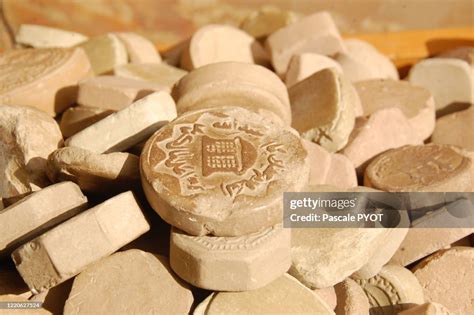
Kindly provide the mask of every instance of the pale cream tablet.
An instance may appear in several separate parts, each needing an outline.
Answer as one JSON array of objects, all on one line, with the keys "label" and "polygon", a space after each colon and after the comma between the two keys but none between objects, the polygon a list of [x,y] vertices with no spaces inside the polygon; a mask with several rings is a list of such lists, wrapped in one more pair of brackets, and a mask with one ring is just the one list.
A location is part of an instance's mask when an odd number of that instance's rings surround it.
[{"label": "pale cream tablet", "polygon": [[299,137],[291,128],[283,126],[250,111],[236,107],[223,107],[218,109],[196,111],[182,115],[162,128],[149,139],[141,155],[141,166],[142,184],[148,200],[151,205],[166,222],[192,235],[238,236],[260,231],[281,222],[283,217],[282,200],[284,191],[299,191],[307,184],[309,169],[306,153]]},{"label": "pale cream tablet", "polygon": [[210,24],[202,27],[195,32],[190,39],[188,47],[183,52],[181,59],[181,68],[188,70],[192,70],[211,63],[226,62],[232,61],[237,62],[264,64],[268,61],[266,52],[259,42],[253,37],[241,30],[229,25]]},{"label": "pale cream tablet", "polygon": [[153,43],[144,37],[136,33],[130,32],[120,32],[118,33],[114,33],[124,45],[127,52],[130,63],[161,63],[161,57],[155,47]]},{"label": "pale cream tablet", "polygon": [[398,313],[398,315],[452,315],[455,313],[450,312],[447,308],[442,305],[438,303],[434,303],[430,302],[428,303],[427,303],[415,306],[403,311]]},{"label": "pale cream tablet", "polygon": [[62,115],[61,119],[59,124],[63,137],[67,138],[86,128],[113,113],[115,111],[101,108],[90,107],[84,106],[76,106],[68,108]]},{"label": "pale cream tablet", "polygon": [[131,191],[116,196],[72,218],[19,248],[13,252],[12,258],[23,279],[34,294],[47,290],[75,276],[84,270],[91,264],[111,254],[151,229]]},{"label": "pale cream tablet", "polygon": [[474,76],[472,66],[463,60],[454,58],[431,58],[419,62],[411,68],[408,79],[412,84],[424,87],[431,92],[435,100],[436,110],[442,110],[449,106],[454,106],[458,103],[474,103]]},{"label": "pale cream tablet", "polygon": [[299,15],[292,11],[282,10],[274,6],[269,5],[261,7],[258,11],[251,12],[241,23],[240,26],[241,29],[257,39],[262,39],[273,33],[279,29],[295,22],[299,19]]},{"label": "pale cream tablet", "polygon": [[328,177],[329,170],[331,166],[332,155],[326,150],[320,146],[308,140],[302,139],[304,147],[308,154],[309,163],[310,167],[310,172],[309,176],[308,185],[322,185],[326,184]]},{"label": "pale cream tablet", "polygon": [[436,125],[431,139],[432,143],[457,145],[470,151],[474,151],[474,139],[473,135],[474,121],[474,107],[470,106],[468,109],[450,114],[442,117],[436,120]]},{"label": "pale cream tablet", "polygon": [[332,59],[326,56],[314,53],[301,53],[293,56],[290,61],[285,76],[285,81],[287,86],[290,87],[317,72],[327,68],[334,68],[338,73],[342,74],[342,69],[338,63]]},{"label": "pale cream tablet", "polygon": [[305,17],[292,24],[280,29],[269,36],[266,41],[265,45],[271,56],[272,64],[276,72],[280,75],[285,73],[291,58],[298,53],[311,52],[330,56],[342,51],[346,51],[343,41],[335,24],[330,14],[325,11],[321,11]]},{"label": "pale cream tablet", "polygon": [[166,91],[171,91],[174,84],[187,74],[187,71],[186,71],[164,63],[146,63],[144,64],[127,64],[119,66],[114,69],[114,74],[117,76],[140,80],[149,81],[157,84],[166,88]]},{"label": "pale cream tablet", "polygon": [[[37,308],[35,307],[31,309],[28,306],[32,307],[34,305],[26,305],[28,299],[24,297],[12,294],[5,295],[0,295],[0,302],[2,306],[10,302],[14,308],[10,309],[3,307],[0,311],[0,315],[16,315],[20,313],[27,315],[51,315],[52,313],[42,308]],[[23,305],[26,307],[22,308],[15,307],[16,303],[19,303],[22,307]]]},{"label": "pale cream tablet", "polygon": [[165,91],[169,89],[166,86],[151,82],[116,76],[97,76],[83,81],[79,83],[78,89],[77,104],[84,106],[117,111],[122,109],[130,105],[135,101],[157,91]]},{"label": "pale cream tablet", "polygon": [[56,121],[48,115],[38,110],[28,107],[0,105],[0,175],[0,198],[8,198],[21,196],[39,188],[44,187],[50,184],[46,177],[45,170],[46,160],[50,153],[62,145],[62,136]]},{"label": "pale cream tablet", "polygon": [[19,49],[6,51],[0,55],[0,104],[9,105],[21,105],[35,107],[51,115],[62,112],[75,102],[76,96],[74,85],[90,75],[91,66],[85,53],[80,49],[50,48],[43,49]]},{"label": "pale cream tablet", "polygon": [[358,183],[356,171],[354,166],[351,161],[345,156],[341,154],[336,153],[331,155],[331,160],[330,165],[325,184],[330,185],[341,188],[351,188],[356,187]]},{"label": "pale cream tablet", "polygon": [[194,299],[190,288],[173,274],[169,265],[167,258],[139,250],[134,249],[114,254],[92,265],[75,278],[69,297],[65,304],[64,315],[83,314],[189,314]]},{"label": "pale cream tablet", "polygon": [[177,110],[179,114],[198,109],[228,106],[239,106],[258,113],[271,117],[275,115],[287,124],[291,124],[291,113],[289,97],[286,87],[280,79],[270,70],[258,65],[234,62],[223,62],[204,66],[191,72],[180,80],[173,90],[173,96],[177,102]]},{"label": "pale cream tablet", "polygon": [[363,109],[364,115],[370,115],[380,109],[394,107],[399,108],[408,119],[413,129],[419,136],[423,140],[430,137],[435,127],[435,107],[434,100],[430,92],[426,89],[421,87],[415,86],[408,82],[385,79],[377,79],[373,80],[361,81],[356,83],[355,87],[360,98]]},{"label": "pale cream tablet", "polygon": [[338,283],[335,287],[337,298],[337,305],[335,311],[337,315],[352,315],[369,314],[370,304],[369,306],[369,301],[362,287],[353,280],[348,278],[342,282]]},{"label": "pale cream tablet", "polygon": [[244,291],[257,289],[265,286],[283,275],[289,268],[291,264],[290,252],[291,248],[291,231],[279,225],[264,230],[261,232],[235,237],[195,236],[190,236],[175,228],[171,229],[170,252],[170,263],[172,268],[182,279],[196,287],[218,291]]},{"label": "pale cream tablet", "polygon": [[99,154],[79,148],[71,147],[64,147],[53,152],[49,157],[47,167],[48,176],[52,182],[69,181],[76,182],[83,191],[107,194],[128,190],[136,187],[139,183],[140,178],[139,165],[139,158],[133,154],[121,152],[117,152],[106,154]]},{"label": "pale cream tablet", "polygon": [[82,193],[79,187],[70,181],[49,186],[26,197],[0,212],[0,229],[2,232],[0,236],[0,255],[8,254],[17,247],[41,234],[61,222],[77,214],[86,208],[87,204],[87,199]]},{"label": "pale cream tablet", "polygon": [[264,287],[256,290],[240,292],[220,292],[214,293],[200,304],[193,313],[193,315],[236,314],[307,314],[330,315],[334,313],[326,303],[316,294],[289,275],[286,274]]},{"label": "pale cream tablet", "polygon": [[164,92],[155,92],[135,102],[131,105],[117,112],[112,114],[70,137],[66,142],[66,146],[77,147],[98,153],[107,153],[121,151],[127,149],[151,136],[157,130],[169,121],[176,117],[176,107],[174,101],[168,93]]},{"label": "pale cream tablet", "polygon": [[470,170],[472,162],[454,147],[449,145],[427,144],[429,145],[407,146],[390,150],[376,157],[368,166],[365,172],[363,185],[386,191],[418,191],[441,192],[451,191],[456,192],[471,191],[471,177]]},{"label": "pale cream tablet", "polygon": [[41,25],[27,24],[21,24],[18,31],[15,36],[15,40],[17,43],[37,48],[46,48],[61,47],[65,48],[74,46],[85,41],[89,38],[82,34],[51,27]]},{"label": "pale cream tablet", "polygon": [[470,247],[454,247],[447,250],[440,251],[422,261],[413,269],[415,275],[423,288],[426,299],[431,302],[437,302],[442,304],[454,314],[474,314],[474,248]]},{"label": "pale cream tablet", "polygon": [[395,314],[409,307],[410,304],[423,304],[425,299],[422,287],[417,279],[409,269],[396,265],[385,265],[382,269],[375,277],[369,279],[355,280],[363,289],[368,298],[371,309],[374,309],[373,312],[380,312],[386,314]]},{"label": "pale cream tablet", "polygon": [[94,75],[102,74],[110,72],[117,66],[127,63],[127,52],[124,45],[115,34],[105,34],[97,37],[93,37],[77,46],[83,48],[91,64]]},{"label": "pale cream tablet", "polygon": [[373,158],[379,154],[387,150],[400,147],[409,144],[421,144],[422,140],[416,136],[412,126],[406,117],[399,108],[385,108],[374,112],[371,116],[357,118],[355,126],[350,136],[347,144],[340,152],[350,159],[356,168],[359,175],[362,175],[367,163]]},{"label": "pale cream tablet", "polygon": [[302,138],[310,140],[322,146],[330,152],[335,152],[341,149],[345,146],[354,127],[355,119],[355,110],[356,94],[350,83],[333,68],[328,68],[320,71],[314,74],[302,81],[294,85],[289,89],[289,93],[292,112],[292,126],[301,133]]}]

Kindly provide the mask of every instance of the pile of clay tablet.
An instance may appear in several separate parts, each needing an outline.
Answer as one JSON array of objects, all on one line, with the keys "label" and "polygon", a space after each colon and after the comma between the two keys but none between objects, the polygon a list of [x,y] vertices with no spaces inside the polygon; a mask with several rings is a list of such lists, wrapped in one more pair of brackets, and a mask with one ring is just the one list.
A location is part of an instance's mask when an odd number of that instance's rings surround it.
[{"label": "pile of clay tablet", "polygon": [[0,310],[17,314],[278,314],[362,315],[367,314],[474,314],[474,267],[473,228],[377,228],[283,228],[283,192],[309,191],[468,192],[474,190],[474,78],[474,47],[462,47],[416,63],[403,81],[392,62],[366,41],[342,38],[330,15],[325,11],[302,17],[291,12],[266,9],[250,14],[239,28],[226,25],[207,25],[197,30],[191,38],[160,55],[150,41],[135,33],[109,33],[95,37],[37,25],[22,25],[16,36],[16,48],[0,53],[0,302],[43,302],[41,310]]}]

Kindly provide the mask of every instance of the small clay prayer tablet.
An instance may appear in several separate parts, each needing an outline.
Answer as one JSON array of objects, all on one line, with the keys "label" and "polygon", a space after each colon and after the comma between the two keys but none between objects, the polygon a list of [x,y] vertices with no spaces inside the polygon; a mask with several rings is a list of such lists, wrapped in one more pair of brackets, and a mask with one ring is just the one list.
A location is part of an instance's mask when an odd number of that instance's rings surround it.
[{"label": "small clay prayer tablet", "polygon": [[421,305],[415,306],[403,311],[398,313],[398,315],[452,315],[454,314],[447,309],[447,308],[442,305],[438,303],[437,303],[429,302],[431,303],[426,303]]},{"label": "small clay prayer tablet", "polygon": [[187,71],[168,65],[164,63],[145,63],[143,64],[127,64],[119,66],[114,69],[114,73],[116,76],[129,78],[139,80],[149,81],[165,88],[166,91],[170,92],[174,84],[187,74]]},{"label": "small clay prayer tablet", "polygon": [[118,33],[114,33],[124,45],[127,52],[130,63],[161,63],[161,58],[155,47],[152,42],[142,36],[132,32],[122,32]]},{"label": "small clay prayer tablet", "polygon": [[363,185],[386,191],[422,191],[439,192],[454,191],[459,192],[470,191],[471,187],[471,181],[470,168],[472,162],[455,148],[449,145],[427,144],[429,145],[406,146],[388,151],[375,158],[368,166],[365,172]]},{"label": "small clay prayer tablet", "polygon": [[66,142],[67,146],[82,148],[97,153],[107,153],[125,150],[137,144],[146,139],[164,124],[176,117],[176,109],[174,101],[168,93],[164,92],[155,92],[135,102],[131,105],[117,112],[112,114],[70,137]]},{"label": "small clay prayer tablet", "polygon": [[75,106],[69,108],[62,114],[60,122],[60,126],[61,132],[64,138],[68,138],[80,131],[99,121],[113,113],[115,111],[101,108],[82,106]]},{"label": "small clay prayer tablet", "polygon": [[436,253],[422,261],[414,268],[414,273],[423,288],[425,296],[428,301],[441,303],[454,314],[474,314],[474,301],[472,297],[474,296],[474,248],[468,247],[454,247],[447,250],[443,250]]},{"label": "small clay prayer tablet", "polygon": [[353,88],[351,88],[351,83],[347,81],[332,68],[328,68],[320,71],[300,82],[292,86],[289,90],[290,100],[292,112],[292,126],[301,133],[302,138],[315,142],[330,152],[335,152],[341,149],[345,146],[354,127],[355,119],[355,105],[357,96]]},{"label": "small clay prayer tablet", "polygon": [[289,268],[291,264],[290,250],[291,250],[290,230],[279,225],[265,229],[260,232],[236,237],[190,236],[175,228],[171,230],[170,253],[170,263],[172,268],[180,277],[194,286],[210,290],[223,291],[244,291],[257,289],[266,285],[283,275]]},{"label": "small clay prayer tablet", "polygon": [[15,38],[16,43],[22,44],[36,48],[56,48],[60,47],[64,48],[71,47],[86,41],[88,37],[82,34],[46,26],[30,24],[21,24]]},{"label": "small clay prayer tablet", "polygon": [[382,269],[376,276],[369,279],[355,280],[363,289],[368,298],[371,309],[375,308],[374,312],[380,312],[384,314],[398,314],[399,311],[409,307],[409,304],[423,304],[425,300],[423,293],[423,289],[416,277],[411,271],[403,267],[396,265],[385,265]]},{"label": "small clay prayer tablet", "polygon": [[337,297],[335,289],[332,285],[330,287],[319,289],[314,289],[313,292],[320,296],[323,301],[333,310],[336,308],[337,302]]},{"label": "small clay prayer tablet", "polygon": [[122,152],[118,152],[106,154],[99,154],[79,148],[71,147],[65,147],[55,151],[49,156],[47,168],[48,176],[52,182],[69,181],[77,183],[82,190],[90,192],[109,194],[131,189],[139,185],[140,178],[139,165],[139,158],[133,154]]},{"label": "small clay prayer tablet", "polygon": [[369,301],[364,291],[354,280],[348,278],[341,282],[335,285],[335,287],[337,298],[337,305],[335,311],[337,315],[350,315],[369,314],[369,307],[370,309]]},{"label": "small clay prayer tablet", "polygon": [[21,105],[35,107],[53,116],[57,113],[61,113],[75,101],[76,97],[74,86],[81,80],[89,76],[91,67],[87,57],[82,49],[49,48],[47,49],[18,49],[5,51],[0,56],[0,104],[7,105]]},{"label": "small clay prayer tablet", "polygon": [[48,156],[62,144],[62,136],[58,126],[55,120],[45,113],[30,107],[0,105],[0,198],[8,198],[21,196],[39,188],[49,185],[50,183],[46,176],[45,167]]},{"label": "small clay prayer tablet", "polygon": [[308,52],[330,56],[342,51],[346,51],[343,41],[335,24],[330,14],[325,11],[321,11],[305,17],[292,24],[280,29],[269,36],[266,41],[266,49],[270,52],[272,64],[277,74],[281,75],[285,73],[292,57],[297,54]]},{"label": "small clay prayer tablet", "polygon": [[332,59],[326,56],[318,54],[312,53],[302,53],[292,57],[288,66],[285,77],[286,86],[290,87],[317,72],[327,68],[334,68],[339,74],[343,73],[342,69],[338,63]]},{"label": "small clay prayer tablet", "polygon": [[172,273],[167,258],[139,250],[133,249],[114,254],[92,265],[76,277],[64,309],[64,315],[80,314],[189,314],[194,299],[190,288]]},{"label": "small clay prayer tablet", "polygon": [[419,135],[420,139],[426,139],[430,137],[433,132],[435,124],[435,109],[434,100],[430,93],[427,89],[421,87],[415,86],[408,82],[385,79],[379,79],[375,80],[361,81],[355,84],[363,109],[364,115],[370,115],[376,111],[385,108],[395,107],[399,108],[408,119],[412,127]]},{"label": "small clay prayer tablet", "polygon": [[474,139],[473,135],[474,121],[474,107],[471,105],[468,109],[450,114],[442,117],[436,120],[436,126],[431,139],[432,143],[457,145],[466,149],[472,152],[474,151]]},{"label": "small clay prayer tablet", "polygon": [[157,91],[165,91],[169,89],[165,86],[150,82],[122,77],[114,76],[99,76],[80,82],[78,90],[78,95],[77,102],[79,105],[116,111],[125,108],[137,100]]},{"label": "small clay prayer tablet", "polygon": [[238,236],[261,231],[282,221],[282,200],[284,191],[300,191],[307,183],[309,172],[307,161],[307,154],[297,134],[291,128],[283,126],[250,111],[236,107],[223,107],[218,109],[196,111],[184,114],[162,128],[148,140],[141,156],[141,166],[142,184],[148,200],[157,213],[168,223],[192,235]]},{"label": "small clay prayer tablet", "polygon": [[289,125],[291,121],[291,112],[288,91],[282,81],[272,72],[264,67],[252,64],[233,62],[224,62],[207,65],[195,70],[180,80],[173,90],[173,96],[177,102],[177,110],[179,115],[189,111],[206,108],[212,108],[226,106],[238,106],[273,118],[275,115]]},{"label": "small clay prayer tablet", "polygon": [[107,73],[111,71],[117,66],[127,63],[127,51],[124,45],[115,34],[107,34],[91,38],[77,47],[83,48],[86,53],[92,67],[93,72],[97,75]]},{"label": "small clay prayer tablet", "polygon": [[240,292],[220,292],[214,293],[203,301],[194,311],[194,315],[200,315],[235,314],[243,315],[246,314],[305,314],[334,315],[334,313],[328,305],[316,294],[289,275],[286,274],[264,287],[256,290]]},{"label": "small clay prayer tablet", "polygon": [[19,248],[13,252],[12,257],[17,269],[25,282],[34,294],[45,291],[75,276],[84,270],[91,264],[111,254],[151,229],[133,195],[130,191],[116,196],[72,218]]},{"label": "small clay prayer tablet", "polygon": [[297,13],[290,11],[282,10],[277,7],[273,6],[264,6],[258,10],[251,13],[244,19],[240,25],[241,29],[257,39],[261,39],[266,37],[281,28],[291,24],[295,22],[299,19],[299,15]]},{"label": "small clay prayer tablet", "polygon": [[202,66],[214,63],[231,61],[238,62],[263,64],[267,63],[268,58],[266,52],[259,42],[253,37],[241,30],[229,25],[212,24],[201,27],[192,36],[187,47],[183,52],[181,59],[181,68],[191,71]]},{"label": "small clay prayer tablet", "polygon": [[455,106],[460,103],[474,103],[474,77],[472,65],[463,60],[454,58],[433,58],[423,60],[413,66],[409,73],[409,80],[412,84],[424,87],[430,91],[435,100],[436,110],[442,110],[449,106]]},{"label": "small clay prayer tablet", "polygon": [[0,229],[2,232],[0,235],[0,255],[8,254],[12,250],[46,231],[50,228],[67,219],[75,215],[86,208],[87,204],[87,199],[82,193],[77,185],[71,182],[65,182],[49,186],[26,197],[0,212]]}]

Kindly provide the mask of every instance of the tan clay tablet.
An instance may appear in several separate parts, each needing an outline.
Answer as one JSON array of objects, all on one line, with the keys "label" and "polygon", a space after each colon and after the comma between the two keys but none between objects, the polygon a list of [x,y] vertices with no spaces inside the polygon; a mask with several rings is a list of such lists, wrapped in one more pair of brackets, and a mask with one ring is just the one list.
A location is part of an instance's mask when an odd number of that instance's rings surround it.
[{"label": "tan clay tablet", "polygon": [[320,71],[300,82],[292,86],[289,91],[292,113],[292,126],[301,133],[302,138],[310,140],[320,145],[330,152],[335,152],[343,148],[346,144],[354,126],[355,120],[355,113],[354,108],[356,100],[355,92],[350,86],[350,82],[346,81],[344,77],[340,76],[334,68],[328,68]]},{"label": "tan clay tablet", "polygon": [[129,78],[139,80],[149,81],[150,82],[155,83],[166,88],[166,91],[170,92],[174,84],[187,74],[187,71],[168,65],[164,63],[145,63],[143,64],[127,64],[119,66],[114,69],[114,73],[116,76]]},{"label": "tan clay tablet", "polygon": [[468,107],[468,109],[450,114],[442,117],[436,120],[436,125],[431,140],[433,143],[444,144],[450,144],[462,147],[470,151],[474,151],[474,138],[473,134],[474,128],[474,106]]},{"label": "tan clay tablet", "polygon": [[375,308],[374,312],[379,312],[386,314],[394,315],[406,308],[410,304],[423,304],[425,300],[422,287],[411,271],[400,266],[394,265],[385,265],[379,273],[373,278],[355,281],[363,288],[369,300],[370,307]]},{"label": "tan clay tablet", "polygon": [[92,265],[75,278],[73,286],[65,305],[64,314],[70,315],[78,314],[189,314],[193,300],[193,296],[191,290],[173,274],[165,257],[151,254],[143,251],[133,249],[114,254]]},{"label": "tan clay tablet", "polygon": [[193,110],[226,106],[238,106],[265,115],[266,111],[272,113],[288,124],[291,124],[291,112],[288,91],[282,81],[272,72],[264,67],[252,64],[233,62],[223,62],[205,66],[193,71],[181,79],[173,90],[173,96],[177,102],[178,115]]},{"label": "tan clay tablet", "polygon": [[81,189],[85,191],[109,194],[134,188],[139,184],[140,177],[139,164],[139,158],[133,154],[120,152],[105,154],[99,154],[79,148],[69,147],[64,147],[53,152],[49,157],[47,167],[48,176],[52,182],[66,181],[68,180],[77,183]]},{"label": "tan clay tablet", "polygon": [[187,48],[183,52],[181,59],[181,67],[189,71],[208,64],[233,61],[236,62],[264,64],[267,62],[267,55],[263,47],[251,36],[245,32],[229,25],[210,24],[202,27],[195,32],[192,37]]},{"label": "tan clay tablet", "polygon": [[83,271],[91,264],[111,254],[149,230],[150,227],[132,193],[128,191],[112,198],[70,219],[14,251],[12,257],[17,269],[25,282],[34,294],[47,290],[73,277]]},{"label": "tan clay tablet", "polygon": [[337,297],[335,289],[333,286],[331,286],[326,288],[318,289],[313,290],[313,292],[320,296],[323,301],[333,310],[336,308],[337,302]]},{"label": "tan clay tablet", "polygon": [[[2,309],[0,309],[0,314],[3,315],[15,315],[19,314],[26,315],[50,315],[53,314],[43,308],[33,309],[27,309],[29,308],[21,309],[6,309],[2,307]],[[10,302],[23,303],[28,302],[28,299],[24,297],[16,295],[10,294],[6,294],[8,295],[0,295],[0,303]]]},{"label": "tan clay tablet", "polygon": [[0,244],[0,255],[6,254],[17,247],[41,234],[57,224],[70,218],[86,208],[87,204],[87,199],[82,193],[77,185],[71,182],[65,182],[49,186],[30,195],[0,212]]},{"label": "tan clay tablet", "polygon": [[335,311],[337,315],[352,315],[369,314],[369,309],[370,307],[368,299],[364,291],[353,279],[347,278],[342,282],[338,283],[335,287],[337,298],[337,305]]},{"label": "tan clay tablet", "polygon": [[45,169],[47,157],[62,144],[62,136],[56,121],[45,113],[29,107],[0,105],[0,198],[9,198],[23,195],[37,189],[39,187],[44,187],[50,184],[46,176]]},{"label": "tan clay tablet", "polygon": [[440,304],[429,302],[431,303],[426,303],[421,305],[415,306],[403,311],[398,313],[398,315],[452,315],[454,314],[447,309],[447,308]]},{"label": "tan clay tablet", "polygon": [[291,264],[290,250],[291,250],[290,230],[278,225],[266,229],[261,232],[235,237],[195,236],[188,235],[175,228],[171,230],[170,251],[170,263],[172,268],[180,277],[194,286],[210,290],[223,291],[244,291],[257,289],[266,285],[283,275],[289,268]]},{"label": "tan clay tablet", "polygon": [[137,144],[151,136],[160,127],[176,117],[176,107],[174,101],[168,93],[164,92],[154,92],[119,111],[108,116],[74,135],[66,140],[66,146],[77,147],[98,153],[107,153],[125,150]]},{"label": "tan clay tablet", "polygon": [[99,121],[113,113],[115,111],[101,108],[90,107],[84,106],[76,106],[68,108],[62,115],[60,122],[60,126],[61,132],[64,138],[68,138],[80,131]]},{"label": "tan clay tablet", "polygon": [[240,28],[244,31],[248,33],[252,36],[259,39],[264,38],[269,35],[281,28],[291,24],[297,21],[299,17],[297,13],[290,11],[282,10],[277,7],[273,6],[264,6],[258,10],[251,13],[244,19],[240,25]]},{"label": "tan clay tablet", "polygon": [[339,74],[343,73],[342,69],[338,63],[332,59],[326,56],[318,54],[312,53],[301,53],[303,54],[298,54],[292,57],[288,66],[285,77],[286,86],[290,87],[317,72],[327,68],[334,68]]},{"label": "tan clay tablet", "polygon": [[21,24],[15,38],[16,43],[18,43],[36,48],[48,48],[61,47],[65,48],[74,46],[85,41],[89,38],[82,34],[46,26],[30,24]]},{"label": "tan clay tablet", "polygon": [[440,251],[429,257],[424,260],[415,267],[414,273],[423,288],[425,296],[428,301],[441,303],[455,314],[474,314],[474,248],[468,247],[453,247],[451,249]]},{"label": "tan clay tablet", "polygon": [[127,52],[129,61],[132,63],[161,63],[161,58],[155,47],[152,42],[145,38],[135,33],[131,32],[121,32],[115,34],[124,45]]},{"label": "tan clay tablet", "polygon": [[409,73],[409,80],[412,84],[424,87],[429,90],[434,97],[437,111],[443,109],[450,105],[458,103],[474,103],[474,76],[472,66],[463,60],[452,58],[432,58],[421,61],[413,66]]},{"label": "tan clay tablet", "polygon": [[306,314],[333,315],[334,313],[330,308],[319,296],[290,276],[286,274],[264,287],[256,290],[240,292],[222,292],[214,293],[200,304],[193,313],[197,315],[231,314]]},{"label": "tan clay tablet", "polygon": [[427,144],[429,145],[410,146],[406,146],[388,151],[375,158],[367,167],[364,177],[364,185],[386,191],[424,191],[439,192],[454,191],[459,192],[470,191],[471,187],[470,168],[472,163],[470,159],[461,154],[456,148],[449,145]]},{"label": "tan clay tablet", "polygon": [[51,115],[62,112],[75,101],[76,93],[70,87],[75,85],[81,80],[89,76],[91,67],[87,58],[83,51],[78,49],[49,48],[51,49],[19,49],[6,51],[0,55],[0,104],[9,105],[21,105],[35,107]]},{"label": "tan clay tablet", "polygon": [[307,184],[309,169],[306,159],[307,154],[299,138],[291,128],[281,126],[259,115],[238,107],[224,107],[219,109],[195,111],[181,116],[162,128],[149,139],[141,155],[141,168],[142,182],[148,201],[166,222],[192,235],[238,236],[260,231],[282,221],[282,193],[286,191],[299,191]]},{"label": "tan clay tablet", "polygon": [[408,119],[414,131],[418,133],[421,139],[428,139],[433,132],[435,124],[435,109],[434,100],[429,91],[424,88],[413,85],[406,81],[384,80],[377,79],[377,80],[360,81],[355,84],[363,109],[364,115],[370,115],[376,111],[385,108],[395,107],[399,108]]},{"label": "tan clay tablet", "polygon": [[128,63],[127,62],[127,52],[125,47],[115,34],[107,34],[95,37],[94,37],[83,43],[77,46],[83,48],[90,62],[93,71],[96,75],[111,72],[116,66]]},{"label": "tan clay tablet", "polygon": [[278,30],[269,36],[265,44],[268,52],[270,52],[272,64],[276,72],[280,75],[285,73],[291,58],[298,53],[311,52],[329,56],[345,50],[344,43],[332,18],[328,12],[322,11],[305,17],[294,23]]}]

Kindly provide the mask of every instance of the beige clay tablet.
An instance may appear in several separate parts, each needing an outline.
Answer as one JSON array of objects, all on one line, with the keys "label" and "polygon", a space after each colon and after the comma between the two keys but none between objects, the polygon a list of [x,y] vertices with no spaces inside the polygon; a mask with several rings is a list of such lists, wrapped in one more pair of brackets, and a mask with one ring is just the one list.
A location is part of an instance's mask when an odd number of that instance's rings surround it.
[{"label": "beige clay tablet", "polygon": [[468,109],[450,114],[442,117],[436,120],[436,125],[431,140],[434,143],[455,145],[466,149],[474,153],[474,139],[473,135],[474,127],[474,106],[470,106]]},{"label": "beige clay tablet", "polygon": [[118,38],[124,45],[127,52],[130,63],[138,64],[143,63],[161,63],[161,57],[152,42],[140,35],[132,32],[120,32],[115,34]]},{"label": "beige clay tablet", "polygon": [[367,297],[362,288],[353,279],[348,278],[343,281],[334,286],[335,287],[337,298],[337,305],[335,311],[337,315],[350,315],[369,314],[370,305]]},{"label": "beige clay tablet", "polygon": [[312,53],[301,53],[303,54],[298,54],[292,57],[288,66],[285,76],[285,81],[287,86],[290,87],[317,72],[327,68],[335,68],[339,74],[343,73],[342,69],[338,63],[332,59],[326,56],[318,54]]},{"label": "beige clay tablet", "polygon": [[127,52],[124,45],[115,34],[105,34],[97,37],[93,37],[79,45],[85,52],[89,60],[95,75],[107,73],[113,70],[116,66],[128,63],[127,62]]},{"label": "beige clay tablet", "polygon": [[21,24],[18,31],[15,36],[16,43],[18,43],[36,48],[56,48],[60,47],[65,48],[72,47],[85,41],[89,38],[82,34],[46,26],[31,24]]},{"label": "beige clay tablet", "polygon": [[62,134],[64,138],[68,138],[80,131],[101,120],[114,112],[113,110],[109,110],[101,108],[92,107],[84,106],[75,106],[69,108],[61,115],[61,119],[59,123]]},{"label": "beige clay tablet", "polygon": [[282,10],[276,7],[272,6],[265,6],[256,11],[252,12],[244,19],[240,25],[241,29],[257,39],[261,39],[266,37],[281,28],[291,24],[297,21],[299,17],[297,13],[290,11]]}]

